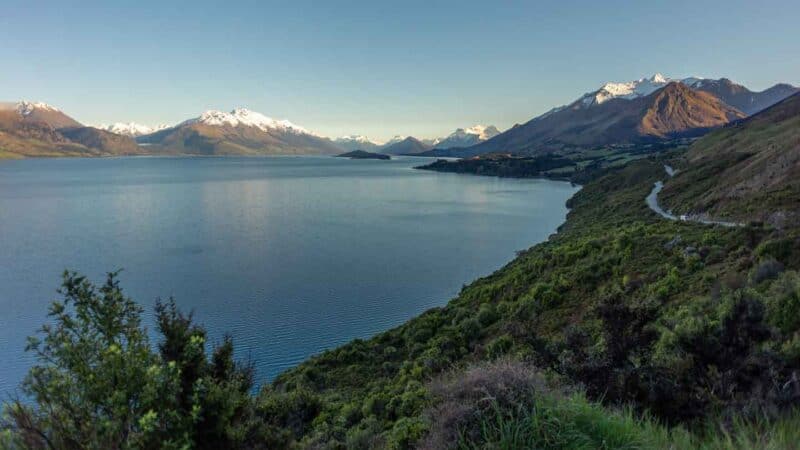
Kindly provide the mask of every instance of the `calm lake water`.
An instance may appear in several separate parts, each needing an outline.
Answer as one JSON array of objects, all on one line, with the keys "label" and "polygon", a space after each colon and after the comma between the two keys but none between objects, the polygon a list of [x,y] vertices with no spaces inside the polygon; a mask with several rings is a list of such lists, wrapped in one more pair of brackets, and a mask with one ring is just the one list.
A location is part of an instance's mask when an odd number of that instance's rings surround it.
[{"label": "calm lake water", "polygon": [[513,180],[412,170],[427,160],[405,156],[390,161],[350,160],[328,157],[279,157],[271,158],[161,158],[0,160],[0,387],[0,396],[13,392],[33,361],[24,351],[25,339],[44,323],[48,304],[55,299],[63,269],[77,270],[101,283],[105,272],[122,268],[121,283],[127,293],[146,307],[149,325],[155,298],[171,296],[207,328],[214,343],[226,333],[233,335],[239,357],[254,359],[260,383],[313,354],[358,337],[364,338],[399,324],[431,307],[443,305],[467,283],[499,268],[514,257],[514,252],[546,239],[566,217],[565,202],[577,189],[566,183],[542,180]]}]

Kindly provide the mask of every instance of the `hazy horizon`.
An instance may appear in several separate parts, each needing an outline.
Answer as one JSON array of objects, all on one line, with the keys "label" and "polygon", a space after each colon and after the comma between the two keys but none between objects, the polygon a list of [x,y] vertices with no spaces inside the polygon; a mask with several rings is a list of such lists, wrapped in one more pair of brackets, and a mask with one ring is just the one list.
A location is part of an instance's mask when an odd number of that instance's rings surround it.
[{"label": "hazy horizon", "polygon": [[799,37],[794,18],[800,16],[800,3],[779,0],[766,7],[748,2],[708,2],[702,8],[694,3],[678,1],[660,5],[619,2],[562,2],[539,5],[517,2],[498,6],[475,2],[409,2],[387,5],[364,2],[333,4],[251,2],[233,6],[207,2],[160,4],[148,1],[123,6],[87,1],[78,8],[49,1],[37,3],[10,1],[0,19],[1,56],[7,67],[0,76],[0,101],[31,100],[53,104],[85,124],[135,122],[148,125],[175,124],[209,109],[228,110],[242,106],[277,119],[286,119],[327,137],[361,134],[382,142],[397,134],[428,138],[447,135],[456,128],[482,124],[506,129],[612,81],[630,81],[660,72],[669,77],[726,77],[757,91],[779,82],[800,83],[800,58],[793,43]]}]

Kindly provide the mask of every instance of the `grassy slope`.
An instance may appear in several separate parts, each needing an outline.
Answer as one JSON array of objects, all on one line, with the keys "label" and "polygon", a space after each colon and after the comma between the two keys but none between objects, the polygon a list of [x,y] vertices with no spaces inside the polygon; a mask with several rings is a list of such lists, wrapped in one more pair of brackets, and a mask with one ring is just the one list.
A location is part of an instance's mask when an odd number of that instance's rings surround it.
[{"label": "grassy slope", "polygon": [[[572,383],[584,385],[590,398],[612,404],[632,404],[669,422],[694,424],[715,411],[734,414],[763,409],[763,400],[754,391],[765,384],[783,382],[799,361],[793,350],[798,323],[780,324],[778,311],[797,313],[774,285],[794,283],[800,260],[795,235],[758,228],[731,229],[659,220],[643,202],[654,181],[663,177],[662,161],[640,160],[584,187],[570,202],[572,209],[562,230],[550,240],[520,254],[518,258],[491,275],[473,282],[445,307],[432,309],[407,323],[368,340],[359,340],[322,354],[281,375],[275,382],[274,391],[288,393],[310,392],[320,397],[323,410],[314,420],[297,429],[300,441],[342,445],[362,433],[374,433],[399,448],[423,435],[429,423],[422,413],[433,402],[425,385],[445,370],[503,356],[523,360]],[[787,271],[780,274],[753,275],[774,260]]]}]

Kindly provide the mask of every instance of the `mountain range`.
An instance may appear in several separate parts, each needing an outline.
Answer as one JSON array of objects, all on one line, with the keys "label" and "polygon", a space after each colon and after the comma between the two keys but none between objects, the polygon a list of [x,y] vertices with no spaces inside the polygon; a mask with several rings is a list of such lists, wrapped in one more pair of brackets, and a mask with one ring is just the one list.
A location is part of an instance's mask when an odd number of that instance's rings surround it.
[{"label": "mountain range", "polygon": [[390,144],[380,149],[380,153],[391,155],[404,155],[420,153],[430,150],[432,146],[421,141],[413,137],[408,137],[400,141]]},{"label": "mountain range", "polygon": [[385,144],[371,140],[365,136],[361,135],[349,135],[334,139],[334,143],[343,150],[349,151],[362,150],[370,152],[375,152],[380,150]]},{"label": "mountain range", "polygon": [[700,136],[711,130],[758,112],[797,92],[799,88],[786,84],[779,84],[760,92],[755,92],[726,78],[710,79],[695,77],[674,80],[657,73],[651,77],[628,82],[608,83],[564,106],[558,107],[501,133],[496,127],[480,125],[457,129],[446,137],[431,139],[397,135],[383,144],[360,135],[346,136],[332,140],[284,120],[276,120],[248,109],[238,108],[228,112],[210,110],[174,126],[151,127],[131,122],[87,127],[50,105],[34,102],[0,103],[0,152],[7,157],[74,155],[95,156],[137,154],[244,155],[293,154],[337,154],[343,151],[363,150],[395,155],[404,154],[465,157],[495,153],[527,155],[580,150],[598,147],[667,141],[671,139]]},{"label": "mountain range", "polygon": [[493,125],[488,126],[479,124],[471,127],[457,129],[446,137],[423,139],[397,135],[385,143],[376,142],[362,135],[350,135],[335,139],[334,143],[344,150],[363,150],[398,155],[405,151],[423,152],[433,148],[446,149],[468,147],[487,140],[499,134],[499,130]]},{"label": "mountain range", "polygon": [[660,141],[681,137],[694,137],[765,108],[798,91],[796,87],[786,84],[779,84],[760,92],[754,92],[727,79],[711,80],[695,77],[675,80],[656,74],[651,77],[623,83],[607,83],[598,90],[585,94],[568,105],[555,108],[521,125],[517,125],[487,141],[464,149],[434,150],[425,153],[426,156],[445,156],[468,157],[492,153],[509,153],[527,155],[583,149],[601,146]]}]

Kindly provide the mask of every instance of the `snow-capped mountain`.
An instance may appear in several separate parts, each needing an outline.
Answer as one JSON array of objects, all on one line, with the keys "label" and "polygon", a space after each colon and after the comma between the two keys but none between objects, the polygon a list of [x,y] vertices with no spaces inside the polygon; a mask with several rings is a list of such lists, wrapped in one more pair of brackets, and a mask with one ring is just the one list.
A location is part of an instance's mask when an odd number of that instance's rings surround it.
[{"label": "snow-capped mountain", "polygon": [[726,78],[716,79],[709,79],[698,77],[690,77],[679,79],[668,78],[659,73],[650,77],[628,82],[616,83],[607,83],[597,90],[586,94],[571,104],[556,108],[548,112],[544,116],[569,108],[578,108],[598,106],[612,99],[619,98],[631,100],[649,95],[665,86],[671,82],[678,82],[694,90],[710,93],[729,105],[734,107],[747,114],[753,114],[774,104],[798,91],[796,87],[786,84],[779,84],[760,92],[755,92]]},{"label": "snow-capped mountain", "polygon": [[170,127],[167,125],[158,125],[153,127],[132,122],[124,123],[119,122],[112,124],[102,124],[95,127],[100,129],[124,136],[137,137],[153,133]]},{"label": "snow-capped mountain", "polygon": [[43,102],[38,102],[28,101],[22,100],[24,101],[17,102],[15,106],[17,112],[24,116],[28,116],[32,114],[36,111],[40,111],[61,112],[58,108]]},{"label": "snow-capped mountain", "polygon": [[647,96],[671,82],[678,81],[692,88],[704,78],[692,77],[681,79],[673,79],[666,77],[658,72],[650,77],[627,82],[611,82],[604,84],[599,90],[585,94],[571,105],[577,104],[588,107],[602,104],[609,100],[617,98],[632,99]]},{"label": "snow-capped mountain", "polygon": [[365,136],[361,135],[347,135],[349,136],[344,136],[334,139],[334,142],[343,149],[350,151],[359,150],[374,151],[379,149],[384,144],[372,140]]},{"label": "snow-capped mountain", "polygon": [[29,101],[19,101],[17,102],[6,102],[0,103],[0,110],[5,111],[13,111],[21,118],[27,122],[33,122],[44,123],[56,129],[70,127],[79,127],[83,125],[73,119],[54,106],[48,104],[43,102]]},{"label": "snow-capped mountain", "polygon": [[408,138],[408,136],[400,135],[395,135],[381,146],[385,148],[397,143],[401,142]]},{"label": "snow-capped mountain", "polygon": [[213,110],[206,111],[194,118],[184,121],[173,127],[138,137],[137,142],[151,146],[152,150],[167,153],[192,154],[232,155],[308,154],[334,154],[341,153],[341,148],[328,139],[309,131],[286,120],[276,120],[257,112],[242,108],[238,108],[228,112]]},{"label": "snow-capped mountain", "polygon": [[471,146],[487,140],[501,133],[494,125],[475,125],[467,128],[458,128],[447,137],[438,139],[433,145],[437,148],[444,149],[450,148],[465,147]]},{"label": "snow-capped mountain", "polygon": [[254,127],[264,131],[276,130],[301,134],[306,134],[317,135],[286,120],[275,120],[260,113],[243,108],[237,108],[229,112],[225,112],[217,110],[209,110],[204,112],[198,117],[185,121],[180,125],[195,124],[201,124],[215,126],[228,126],[237,127],[241,126]]}]

